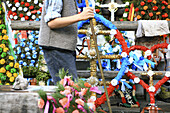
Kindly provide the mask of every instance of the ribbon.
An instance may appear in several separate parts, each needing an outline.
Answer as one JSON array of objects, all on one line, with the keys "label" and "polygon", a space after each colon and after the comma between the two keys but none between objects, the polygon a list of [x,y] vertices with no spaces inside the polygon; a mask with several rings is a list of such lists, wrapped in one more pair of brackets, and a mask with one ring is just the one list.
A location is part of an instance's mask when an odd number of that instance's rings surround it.
[{"label": "ribbon", "polygon": [[[46,102],[46,106],[45,107],[44,113],[49,113],[49,106],[50,106],[50,103],[49,100],[51,100],[53,101],[52,104],[53,105],[53,112],[52,113],[55,113],[56,110],[56,108],[55,106],[54,103],[57,104],[56,100],[52,96],[47,96],[47,102]],[[53,103],[53,102],[55,102]]]},{"label": "ribbon", "polygon": [[78,109],[82,110],[84,113],[88,113],[87,112],[81,105],[77,105]]},{"label": "ribbon", "polygon": [[[70,93],[68,96],[67,94],[68,102],[62,107],[65,108],[67,106],[73,98],[73,97]],[[68,105],[67,110],[68,110],[68,106],[69,107]],[[66,110],[66,112],[67,112],[67,111]]]},{"label": "ribbon", "polygon": [[98,91],[98,87],[92,87],[91,86],[90,91],[100,94],[102,94],[102,93],[99,89]]}]

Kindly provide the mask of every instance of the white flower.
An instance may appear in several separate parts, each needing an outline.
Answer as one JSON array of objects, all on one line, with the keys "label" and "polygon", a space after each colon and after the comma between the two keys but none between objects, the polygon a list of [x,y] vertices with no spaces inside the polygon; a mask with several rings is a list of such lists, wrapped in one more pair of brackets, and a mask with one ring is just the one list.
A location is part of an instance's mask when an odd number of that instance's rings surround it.
[{"label": "white flower", "polygon": [[31,16],[31,12],[29,12],[31,11],[27,12],[27,16]]},{"label": "white flower", "polygon": [[125,73],[128,73],[129,69],[127,68],[126,67]]},{"label": "white flower", "polygon": [[132,46],[136,44],[135,43],[133,40],[132,45]]},{"label": "white flower", "polygon": [[6,4],[9,4],[9,1],[6,1]]},{"label": "white flower", "polygon": [[118,45],[116,47],[119,51],[121,47]]},{"label": "white flower", "polygon": [[168,48],[169,51],[170,49],[170,43],[167,48]]},{"label": "white flower", "polygon": [[8,4],[9,9],[12,5],[13,4]]},{"label": "white flower", "polygon": [[114,11],[114,12],[117,11],[117,7],[118,7],[117,3],[112,2],[108,4],[109,6],[108,10],[111,12]]},{"label": "white flower", "polygon": [[33,16],[31,17],[33,20],[37,18],[36,17],[35,15],[31,15]]},{"label": "white flower", "polygon": [[117,34],[117,31],[115,29],[111,29],[110,34],[113,35]]},{"label": "white flower", "polygon": [[24,9],[21,7],[19,7],[18,10],[21,11]]},{"label": "white flower", "polygon": [[16,7],[12,7],[12,10],[13,12],[16,11]]},{"label": "white flower", "polygon": [[94,102],[96,100],[96,96],[91,96],[90,99],[92,99]]},{"label": "white flower", "polygon": [[101,4],[98,2],[96,2],[95,5],[98,6]]},{"label": "white flower", "polygon": [[155,90],[156,90],[154,86],[150,86],[149,89],[150,92],[155,92]]},{"label": "white flower", "polygon": [[151,77],[152,75],[153,77],[154,72],[150,70],[149,70],[147,74]]},{"label": "white flower", "polygon": [[148,50],[146,51],[145,52],[145,56],[148,56],[152,54],[153,53],[149,50]]},{"label": "white flower", "polygon": [[124,3],[127,5],[125,6],[129,6],[129,2]]},{"label": "white flower", "polygon": [[20,5],[20,3],[18,2],[14,5],[17,7],[21,6]]},{"label": "white flower", "polygon": [[127,57],[127,53],[126,52],[122,52],[121,55],[123,58]]},{"label": "white flower", "polygon": [[112,51],[115,52],[119,51],[118,50],[115,46]]},{"label": "white flower", "polygon": [[118,82],[116,79],[113,79],[111,82],[112,85],[115,86],[119,83]]},{"label": "white flower", "polygon": [[27,0],[27,2],[31,2],[31,0]]},{"label": "white flower", "polygon": [[10,19],[14,18],[13,17],[13,15],[10,15]]},{"label": "white flower", "polygon": [[125,13],[124,12],[123,17],[127,17],[128,15],[129,14]]},{"label": "white flower", "polygon": [[21,21],[25,21],[25,18],[23,17],[22,16]]},{"label": "white flower", "polygon": [[133,57],[130,57],[129,60],[130,64],[132,64],[134,60],[133,61]]},{"label": "white flower", "polygon": [[14,20],[17,20],[18,18],[18,16],[14,16]]},{"label": "white flower", "polygon": [[93,86],[91,87],[94,87],[98,85],[99,80],[95,77],[91,76],[91,77],[87,79],[87,82]]},{"label": "white flower", "polygon": [[38,0],[34,0],[34,4],[38,4]]},{"label": "white flower", "polygon": [[135,77],[134,80],[135,83],[139,83],[140,81],[141,80],[137,77]]},{"label": "white flower", "polygon": [[167,71],[165,74],[166,77],[170,77],[170,71]]},{"label": "white flower", "polygon": [[44,5],[41,3],[39,3],[39,7],[42,7]]},{"label": "white flower", "polygon": [[25,12],[29,9],[26,7],[23,9],[24,11]]}]

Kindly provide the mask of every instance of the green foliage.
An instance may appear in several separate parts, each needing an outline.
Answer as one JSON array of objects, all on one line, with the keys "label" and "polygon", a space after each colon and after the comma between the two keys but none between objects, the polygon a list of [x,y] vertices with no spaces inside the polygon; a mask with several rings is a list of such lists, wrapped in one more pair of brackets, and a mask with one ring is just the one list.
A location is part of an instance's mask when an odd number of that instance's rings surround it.
[{"label": "green foliage", "polygon": [[64,79],[65,76],[68,75],[68,70],[65,71],[63,67],[60,71],[59,69],[59,73],[55,76],[61,77],[59,78]]}]

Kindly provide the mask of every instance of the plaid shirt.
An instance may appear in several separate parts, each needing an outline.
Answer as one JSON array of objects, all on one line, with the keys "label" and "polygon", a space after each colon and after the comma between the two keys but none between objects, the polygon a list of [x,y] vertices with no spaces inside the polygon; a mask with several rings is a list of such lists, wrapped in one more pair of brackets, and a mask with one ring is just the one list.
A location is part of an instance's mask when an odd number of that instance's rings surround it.
[{"label": "plaid shirt", "polygon": [[62,0],[45,0],[45,6],[46,14],[44,18],[45,22],[49,22],[49,21],[58,17],[61,17],[61,12],[63,5],[63,4]]}]

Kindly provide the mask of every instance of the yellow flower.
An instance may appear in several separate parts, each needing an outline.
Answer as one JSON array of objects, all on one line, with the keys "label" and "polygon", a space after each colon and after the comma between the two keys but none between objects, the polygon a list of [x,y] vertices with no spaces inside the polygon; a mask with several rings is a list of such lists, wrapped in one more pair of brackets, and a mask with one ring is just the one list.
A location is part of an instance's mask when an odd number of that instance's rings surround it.
[{"label": "yellow flower", "polygon": [[14,68],[19,68],[19,63],[15,63]]},{"label": "yellow flower", "polygon": [[8,83],[4,84],[7,85],[11,85]]},{"label": "yellow flower", "polygon": [[14,60],[14,57],[13,56],[9,56],[10,61],[11,60]]},{"label": "yellow flower", "polygon": [[2,40],[2,36],[0,36],[0,40]]},{"label": "yellow flower", "polygon": [[3,28],[2,33],[6,34],[7,32],[8,31],[4,29]]},{"label": "yellow flower", "polygon": [[1,85],[1,81],[0,79],[0,83]]},{"label": "yellow flower", "polygon": [[15,78],[19,75],[17,73],[13,73],[13,75]]},{"label": "yellow flower", "polygon": [[12,68],[14,64],[15,63],[11,62],[9,64]]},{"label": "yellow flower", "polygon": [[3,38],[4,40],[8,40],[8,36],[6,35],[4,35]]},{"label": "yellow flower", "polygon": [[155,0],[151,1],[155,4],[158,2]]},{"label": "yellow flower", "polygon": [[0,20],[0,24],[2,24],[2,20]]},{"label": "yellow flower", "polygon": [[5,59],[1,59],[0,62],[0,64],[5,64]]},{"label": "yellow flower", "polygon": [[8,72],[10,73],[7,73],[7,77],[10,77],[8,78],[12,77],[12,73]]},{"label": "yellow flower", "polygon": [[5,73],[6,71],[7,70],[3,67],[0,69],[0,73]]},{"label": "yellow flower", "polygon": [[6,46],[3,50],[3,52],[7,52],[9,50]]},{"label": "yellow flower", "polygon": [[148,9],[148,6],[144,6],[143,9],[146,10]]},{"label": "yellow flower", "polygon": [[1,48],[5,48],[6,47],[5,44],[1,44],[0,46]]},{"label": "yellow flower", "polygon": [[14,78],[15,79],[12,75],[12,78],[11,76],[9,80],[11,81],[9,82],[14,82]]},{"label": "yellow flower", "polygon": [[137,19],[141,19],[141,16],[139,15],[137,15]]}]

